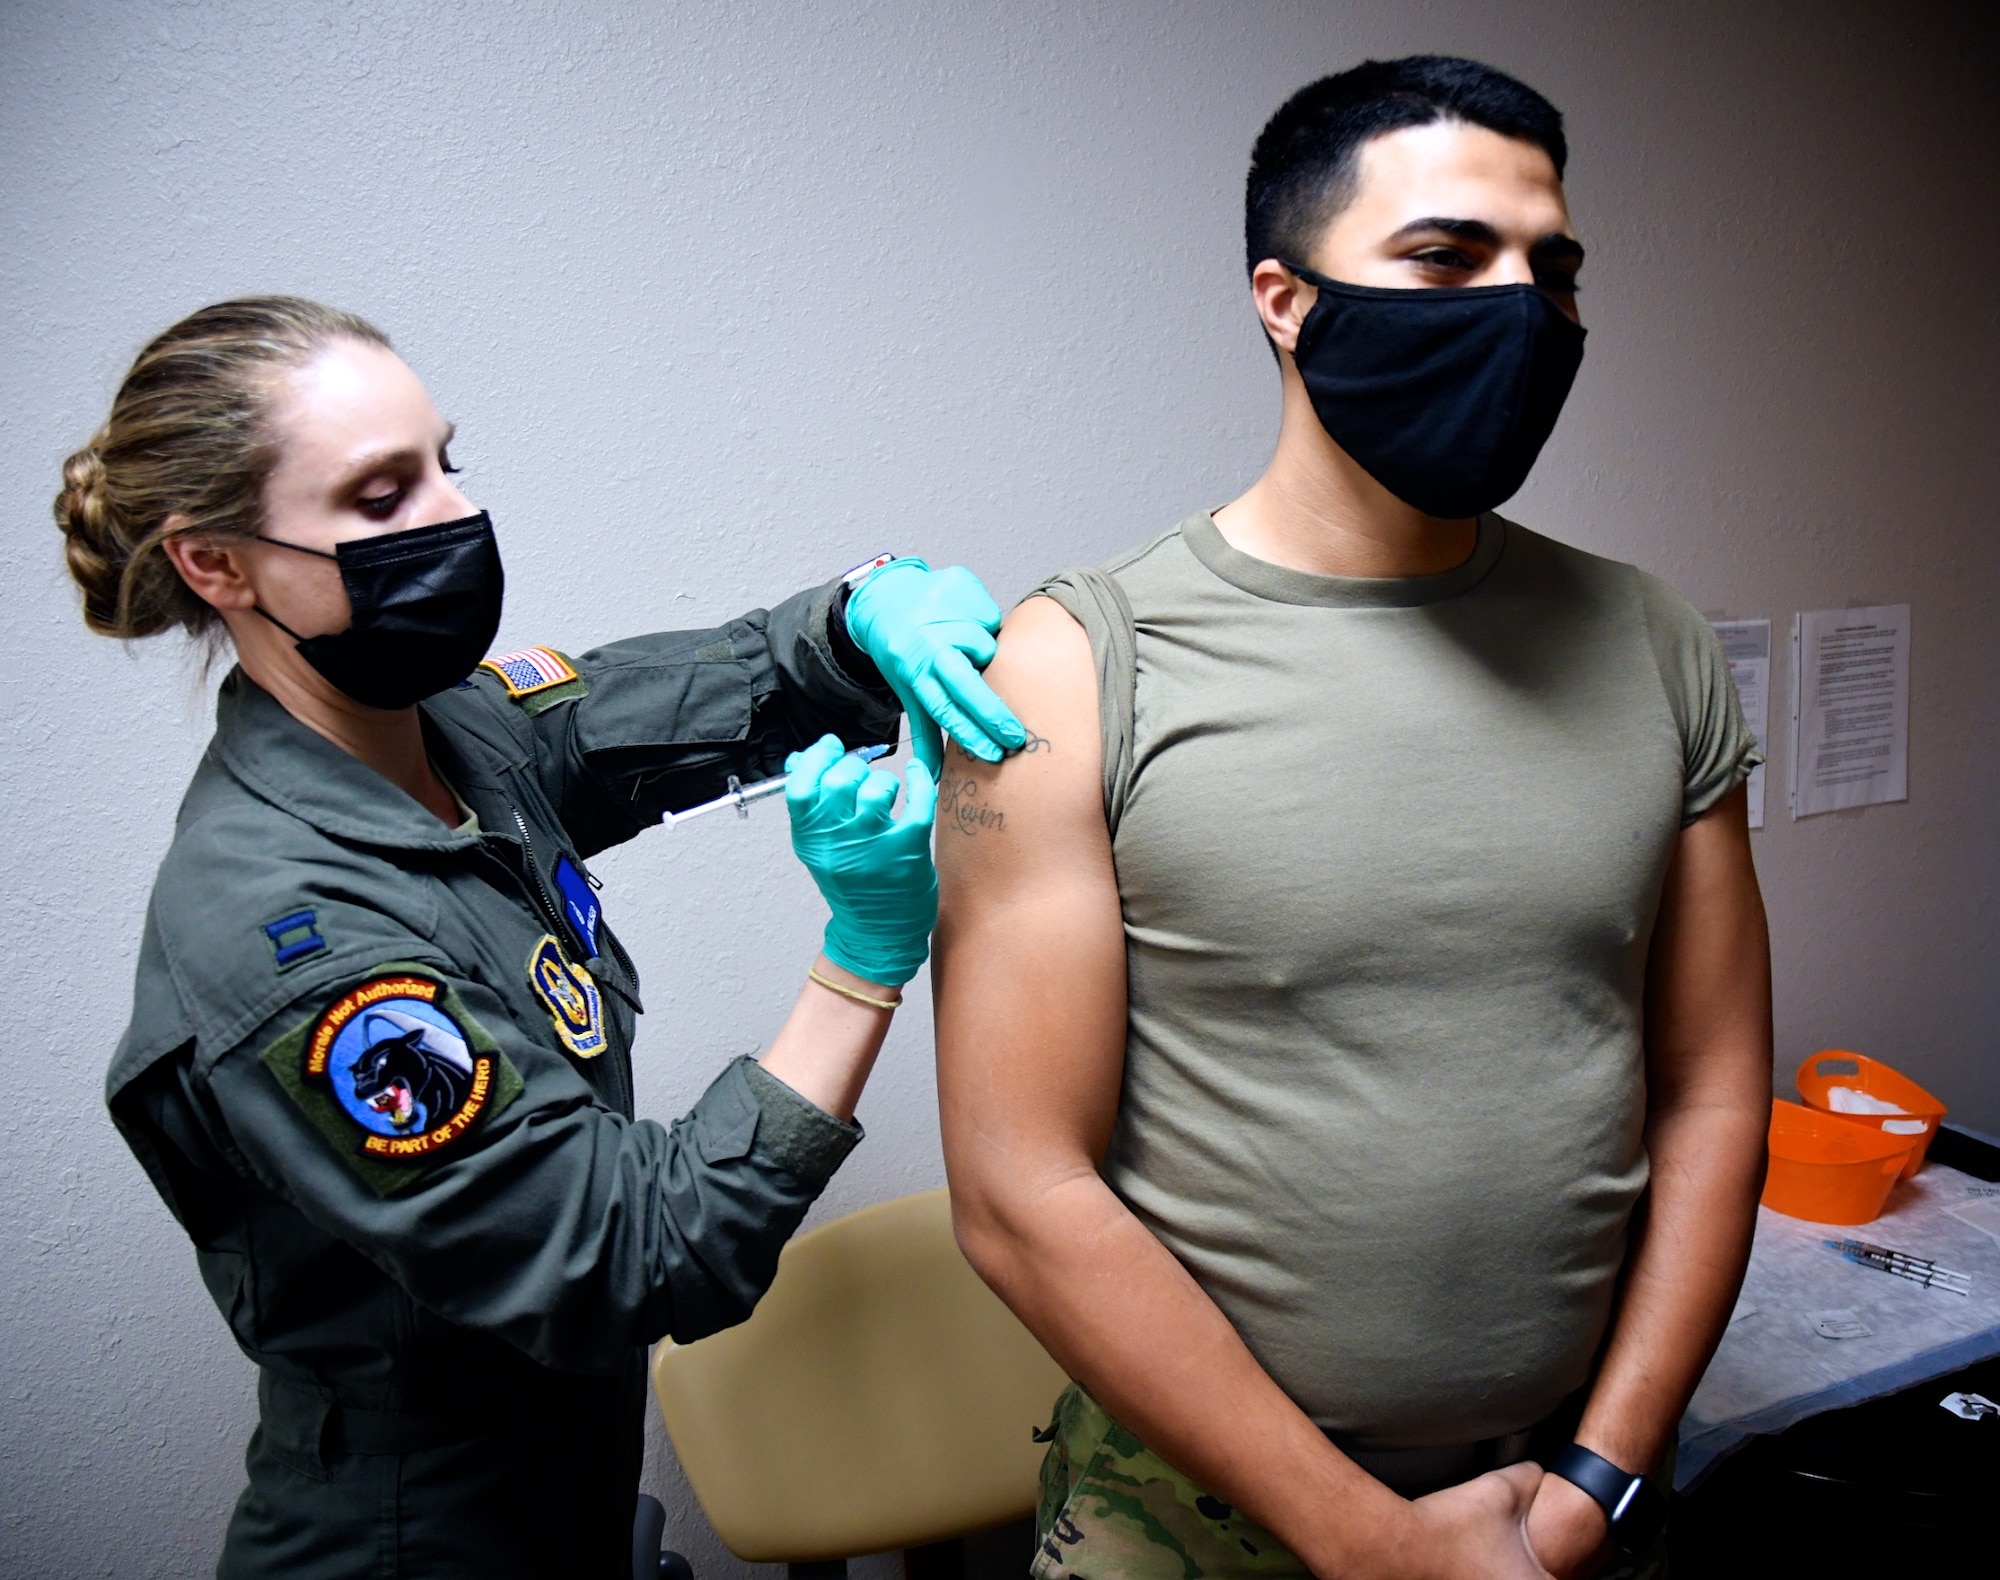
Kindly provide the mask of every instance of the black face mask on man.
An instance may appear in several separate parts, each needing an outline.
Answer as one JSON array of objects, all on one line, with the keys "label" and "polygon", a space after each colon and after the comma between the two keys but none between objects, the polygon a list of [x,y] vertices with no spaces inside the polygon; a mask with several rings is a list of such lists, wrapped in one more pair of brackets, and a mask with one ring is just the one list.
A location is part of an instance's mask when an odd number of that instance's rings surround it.
[{"label": "black face mask on man", "polygon": [[500,623],[505,576],[489,516],[483,511],[463,519],[338,543],[333,554],[269,536],[259,540],[336,561],[353,611],[350,625],[342,631],[303,639],[260,605],[257,611],[292,638],[306,661],[337,689],[363,705],[385,709],[407,707],[468,677],[488,651]]},{"label": "black face mask on man", "polygon": [[1553,429],[1582,360],[1585,331],[1534,285],[1452,288],[1389,289],[1349,284],[1287,262],[1286,267],[1319,291],[1300,328],[1294,357],[1316,413],[1334,442],[1395,496],[1428,515],[1456,520],[1493,509],[1519,490]]}]

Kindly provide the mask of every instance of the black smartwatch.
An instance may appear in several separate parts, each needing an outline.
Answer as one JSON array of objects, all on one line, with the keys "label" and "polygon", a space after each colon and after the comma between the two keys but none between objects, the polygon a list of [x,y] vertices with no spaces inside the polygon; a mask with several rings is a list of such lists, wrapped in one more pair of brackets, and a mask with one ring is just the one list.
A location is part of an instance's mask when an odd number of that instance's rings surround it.
[{"label": "black smartwatch", "polygon": [[1632,1474],[1579,1444],[1571,1443],[1555,1455],[1545,1469],[1583,1490],[1606,1512],[1613,1544],[1625,1555],[1642,1551],[1657,1539],[1666,1523],[1667,1505],[1663,1492],[1645,1476]]}]

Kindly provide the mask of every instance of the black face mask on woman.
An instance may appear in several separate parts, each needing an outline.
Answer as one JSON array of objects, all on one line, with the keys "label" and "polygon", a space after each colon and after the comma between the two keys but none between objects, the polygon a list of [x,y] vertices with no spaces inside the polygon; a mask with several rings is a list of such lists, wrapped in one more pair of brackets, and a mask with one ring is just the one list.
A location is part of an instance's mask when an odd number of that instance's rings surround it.
[{"label": "black face mask on woman", "polygon": [[499,625],[505,577],[489,517],[484,511],[463,519],[338,543],[333,554],[269,536],[259,540],[336,561],[353,611],[349,627],[339,632],[302,639],[260,605],[257,610],[294,640],[304,659],[335,687],[357,702],[381,709],[402,709],[468,677],[489,649]]},{"label": "black face mask on woman", "polygon": [[1319,290],[1301,326],[1294,356],[1317,416],[1335,442],[1391,493],[1428,515],[1456,520],[1492,509],[1518,491],[1551,433],[1582,361],[1585,332],[1537,286],[1391,289],[1351,285],[1288,262],[1290,271]]}]

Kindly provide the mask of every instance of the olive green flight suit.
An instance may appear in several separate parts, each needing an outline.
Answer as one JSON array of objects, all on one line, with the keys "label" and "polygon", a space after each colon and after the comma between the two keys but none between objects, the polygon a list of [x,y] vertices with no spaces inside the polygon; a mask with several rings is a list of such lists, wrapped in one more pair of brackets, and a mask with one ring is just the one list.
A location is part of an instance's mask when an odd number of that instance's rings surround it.
[{"label": "olive green flight suit", "polygon": [[207,1288],[259,1372],[260,1418],[218,1573],[238,1577],[626,1576],[640,1462],[647,1343],[697,1338],[746,1318],[775,1273],[779,1250],[859,1136],[743,1058],[728,1065],[688,1115],[670,1126],[633,1118],[630,1046],[641,993],[630,959],[595,909],[583,860],[679,809],[781,770],[786,755],[831,730],[850,744],[895,738],[899,705],[844,632],[838,582],[710,631],[640,637],[572,659],[537,649],[509,681],[490,668],[420,707],[432,760],[478,819],[456,830],[291,716],[238,670],[221,687],[216,734],[187,794],[149,906],[130,1024],[107,1078],[111,1115],[192,1240]]}]

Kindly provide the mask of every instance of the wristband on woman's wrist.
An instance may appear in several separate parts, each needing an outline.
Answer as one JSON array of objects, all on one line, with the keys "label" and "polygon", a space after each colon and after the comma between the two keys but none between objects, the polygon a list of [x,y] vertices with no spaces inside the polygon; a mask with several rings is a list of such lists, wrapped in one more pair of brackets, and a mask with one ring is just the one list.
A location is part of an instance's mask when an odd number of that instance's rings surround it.
[{"label": "wristband on woman's wrist", "polygon": [[814,967],[807,970],[809,980],[838,995],[850,1000],[879,1010],[892,1011],[900,1007],[903,1001],[900,992],[892,999],[877,998],[846,986],[824,975]]}]

